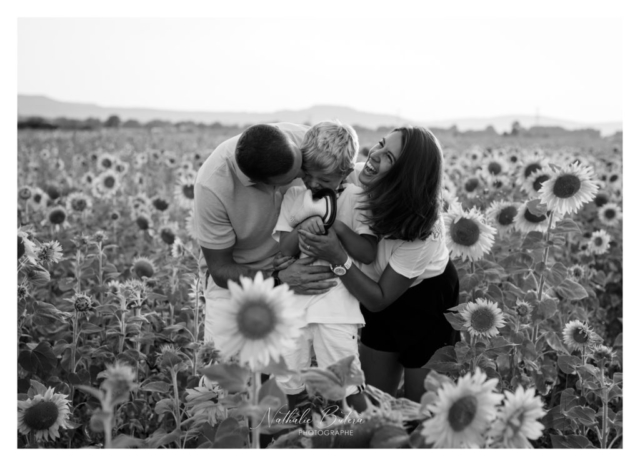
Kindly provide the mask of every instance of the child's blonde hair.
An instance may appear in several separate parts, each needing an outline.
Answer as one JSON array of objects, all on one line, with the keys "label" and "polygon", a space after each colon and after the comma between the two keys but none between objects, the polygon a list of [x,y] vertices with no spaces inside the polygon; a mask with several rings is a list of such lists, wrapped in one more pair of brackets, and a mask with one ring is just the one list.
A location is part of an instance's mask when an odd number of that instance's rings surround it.
[{"label": "child's blonde hair", "polygon": [[358,136],[352,127],[336,120],[334,121],[323,121],[312,126],[305,134],[301,148],[303,159],[302,170],[312,170],[327,174],[337,173],[346,176],[353,170],[359,146]]}]

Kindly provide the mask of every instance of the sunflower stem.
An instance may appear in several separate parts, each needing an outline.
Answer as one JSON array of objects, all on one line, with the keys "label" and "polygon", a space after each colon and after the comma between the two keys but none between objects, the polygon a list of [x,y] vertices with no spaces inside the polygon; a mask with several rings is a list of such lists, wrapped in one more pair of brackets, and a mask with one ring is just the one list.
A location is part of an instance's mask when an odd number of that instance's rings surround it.
[{"label": "sunflower stem", "polygon": [[[174,414],[176,422],[176,429],[180,428],[181,419],[180,408],[180,400],[178,386],[177,375],[177,371],[172,368],[170,370],[172,378],[174,394]],[[179,449],[180,447],[179,440],[176,440],[176,443]]]},{"label": "sunflower stem", "polygon": [[608,391],[606,387],[605,379],[604,366],[604,362],[601,360],[600,365],[601,385],[603,393],[602,397],[603,407],[602,435],[601,440],[601,448],[605,448],[608,446],[606,444],[608,436],[607,427],[608,429]]},{"label": "sunflower stem", "polygon": [[[98,281],[100,289],[102,288],[103,284],[103,276],[102,257],[103,253],[102,246],[102,241],[98,242]],[[97,296],[97,300],[100,301],[101,297],[101,291],[98,291]]]},{"label": "sunflower stem", "polygon": [[256,449],[260,449],[259,437],[260,439],[260,428],[259,421],[257,413],[257,409],[259,404],[258,396],[261,383],[260,373],[256,371],[252,371],[252,379],[251,402],[255,409],[252,415],[252,448]]},{"label": "sunflower stem", "polygon": [[[472,276],[475,276],[475,261],[473,260],[471,260],[471,268]],[[474,286],[471,291],[472,296],[472,300],[475,301],[475,286]]]}]

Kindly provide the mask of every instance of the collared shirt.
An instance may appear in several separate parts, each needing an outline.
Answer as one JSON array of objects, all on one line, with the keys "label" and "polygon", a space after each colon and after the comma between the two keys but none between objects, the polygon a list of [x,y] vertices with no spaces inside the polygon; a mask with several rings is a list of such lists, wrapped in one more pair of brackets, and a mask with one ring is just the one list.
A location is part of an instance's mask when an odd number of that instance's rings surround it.
[{"label": "collared shirt", "polygon": [[[298,179],[289,185],[276,187],[260,183],[254,183],[239,169],[235,157],[235,150],[240,134],[223,142],[213,151],[198,172],[195,185],[194,226],[195,235],[200,246],[210,249],[224,249],[233,247],[233,257],[236,263],[245,265],[255,269],[265,269],[270,267],[273,258],[279,249],[278,244],[272,237],[272,231],[277,221],[283,194],[289,186],[303,183]],[[272,124],[285,132],[299,147],[309,127],[302,125],[287,123]],[[200,267],[203,272],[207,268],[205,259],[200,257]]]}]

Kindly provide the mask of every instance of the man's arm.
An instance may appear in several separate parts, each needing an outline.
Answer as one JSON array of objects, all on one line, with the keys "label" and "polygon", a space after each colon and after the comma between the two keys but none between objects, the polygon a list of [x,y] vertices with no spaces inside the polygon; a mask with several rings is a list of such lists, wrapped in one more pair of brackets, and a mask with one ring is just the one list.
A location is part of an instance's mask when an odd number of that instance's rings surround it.
[{"label": "man's arm", "polygon": [[337,220],[332,227],[346,251],[352,258],[364,264],[369,264],[375,260],[377,249],[377,238],[372,235],[361,235],[355,232],[348,226],[341,221]]},{"label": "man's arm", "polygon": [[[244,265],[238,264],[234,260],[232,255],[233,247],[222,249],[209,249],[201,246],[203,255],[206,261],[210,275],[216,284],[223,288],[228,288],[227,284],[228,280],[239,282],[239,277],[242,276],[253,278],[259,270],[252,269]],[[262,271],[264,276],[268,278],[267,271]]]}]

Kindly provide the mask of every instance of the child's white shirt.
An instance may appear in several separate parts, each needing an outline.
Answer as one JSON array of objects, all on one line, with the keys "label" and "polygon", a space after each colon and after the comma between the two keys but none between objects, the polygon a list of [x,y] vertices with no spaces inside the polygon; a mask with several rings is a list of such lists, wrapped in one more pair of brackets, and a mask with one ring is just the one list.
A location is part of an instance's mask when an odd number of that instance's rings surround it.
[{"label": "child's white shirt", "polygon": [[[295,295],[295,305],[306,309],[306,323],[356,324],[364,325],[364,319],[360,311],[359,302],[346,288],[340,279],[336,279],[338,284],[325,293],[318,295]],[[357,208],[361,200],[361,188],[352,184],[345,184],[345,190],[338,196],[336,219],[341,221],[356,233],[361,234],[375,235],[364,221],[364,212]],[[282,202],[280,214],[273,233],[274,238],[279,241],[281,232],[291,232],[300,221],[306,219],[297,209],[301,204],[307,190],[304,186],[293,186],[287,190]],[[320,260],[315,260],[312,265],[329,265],[328,261]],[[292,218],[297,224],[290,224]]]}]

